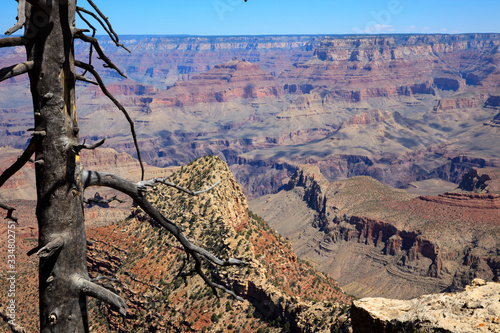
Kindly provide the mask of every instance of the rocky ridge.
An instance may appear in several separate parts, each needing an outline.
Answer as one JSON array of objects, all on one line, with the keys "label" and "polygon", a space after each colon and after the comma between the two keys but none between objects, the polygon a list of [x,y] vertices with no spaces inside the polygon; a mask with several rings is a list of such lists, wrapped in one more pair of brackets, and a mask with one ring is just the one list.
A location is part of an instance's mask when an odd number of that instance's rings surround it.
[{"label": "rocky ridge", "polygon": [[[255,332],[263,329],[272,332],[325,332],[348,325],[348,308],[352,298],[344,294],[334,280],[297,258],[288,242],[267,225],[262,219],[250,212],[244,195],[225,164],[218,157],[205,157],[197,160],[172,175],[170,179],[182,186],[196,190],[205,188],[220,179],[221,183],[214,189],[197,197],[190,197],[174,189],[161,186],[148,193],[149,199],[167,216],[183,227],[188,238],[219,256],[240,258],[248,262],[249,267],[216,269],[210,277],[232,289],[246,300],[239,302],[224,294],[218,299],[199,277],[189,278],[186,285],[176,275],[183,265],[184,253],[171,236],[165,233],[136,208],[132,217],[124,221],[86,230],[89,238],[88,263],[91,277],[105,276],[101,279],[108,288],[115,288],[126,300],[129,307],[125,324],[113,309],[96,301],[92,301],[91,320],[91,332],[137,332],[154,330],[188,332],[196,331],[213,332],[220,330],[230,332]],[[36,283],[26,285],[25,298],[31,304],[36,304]],[[30,280],[36,275],[36,262],[31,262],[25,272]],[[36,321],[28,321],[20,314],[21,324],[28,329],[36,330]],[[23,309],[33,315],[31,307],[27,305]]]}]

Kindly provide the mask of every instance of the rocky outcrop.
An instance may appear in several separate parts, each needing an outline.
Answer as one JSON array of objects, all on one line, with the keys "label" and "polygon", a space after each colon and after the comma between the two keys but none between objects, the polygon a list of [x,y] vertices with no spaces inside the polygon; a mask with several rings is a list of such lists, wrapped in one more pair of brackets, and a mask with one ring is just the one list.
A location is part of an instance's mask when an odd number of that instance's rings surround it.
[{"label": "rocky outcrop", "polygon": [[[234,303],[222,295],[226,307],[222,308],[204,304],[213,296],[200,290],[204,283],[192,278],[187,286],[176,281],[175,276],[182,263],[177,260],[182,254],[181,249],[166,245],[175,239],[161,236],[147,224],[157,225],[138,210],[134,210],[134,217],[124,225],[113,225],[90,231],[93,243],[89,248],[88,262],[91,275],[116,276],[120,278],[119,291],[126,296],[128,305],[129,327],[147,327],[151,330],[170,331],[188,324],[194,329],[200,330],[204,327],[224,330],[229,322],[240,327],[242,332],[254,332],[258,327],[267,328],[272,332],[279,332],[285,327],[294,332],[326,332],[339,327],[347,318],[346,308],[350,301],[340,290],[332,279],[299,262],[284,239],[266,225],[259,217],[248,211],[248,207],[245,197],[224,163],[218,157],[205,157],[197,160],[170,178],[184,187],[188,181],[199,185],[204,181],[215,176],[222,180],[216,188],[198,199],[190,198],[162,186],[148,194],[151,201],[169,216],[178,216],[176,223],[185,228],[186,234],[219,256],[239,257],[249,265],[242,268],[216,270],[210,277],[234,291],[245,300],[240,303]],[[113,331],[127,329],[110,315],[109,324]],[[158,299],[166,300],[155,306],[156,311],[149,311]],[[148,323],[133,319],[149,316]],[[317,301],[311,303],[311,296]]]},{"label": "rocky outcrop", "polygon": [[461,182],[459,184],[459,188],[465,191],[480,193],[493,193],[500,194],[500,168],[471,168],[462,178]]},{"label": "rocky outcrop", "polygon": [[437,332],[458,333],[481,332],[497,332],[500,326],[500,284],[491,282],[487,283],[480,279],[476,279],[463,292],[452,294],[441,294],[427,295],[414,299],[405,301],[401,300],[377,298],[366,298],[353,302],[351,310],[351,320],[353,333],[367,333],[378,332],[383,333],[402,332]]},{"label": "rocky outcrop", "polygon": [[483,94],[480,94],[469,97],[451,98],[439,99],[437,106],[434,107],[434,111],[442,111],[458,109],[467,108],[474,108],[481,107],[486,101],[489,95]]},{"label": "rocky outcrop", "polygon": [[498,210],[500,215],[500,195],[494,194],[473,194],[451,193],[447,192],[437,196],[423,196],[419,199],[426,201],[448,206],[454,206],[478,209],[483,210]]},{"label": "rocky outcrop", "polygon": [[371,111],[364,113],[359,114],[354,116],[342,124],[345,125],[369,125],[375,123],[391,120],[394,121],[392,113],[388,112],[382,112],[379,110],[371,110]]},{"label": "rocky outcrop", "polygon": [[440,178],[458,184],[461,180],[464,175],[472,168],[482,168],[490,166],[496,166],[493,162],[480,158],[465,156],[457,156],[450,159],[446,163],[430,172],[427,177],[430,178]]}]

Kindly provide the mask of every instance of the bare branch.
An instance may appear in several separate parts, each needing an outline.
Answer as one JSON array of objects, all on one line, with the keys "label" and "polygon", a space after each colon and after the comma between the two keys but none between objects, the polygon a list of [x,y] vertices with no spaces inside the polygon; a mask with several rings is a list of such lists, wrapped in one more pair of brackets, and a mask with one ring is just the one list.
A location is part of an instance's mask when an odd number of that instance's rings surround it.
[{"label": "bare branch", "polygon": [[[145,197],[142,191],[137,184],[131,182],[112,174],[84,170],[82,176],[82,181],[85,188],[92,186],[103,186],[113,188],[130,196],[138,206],[140,206],[144,211],[147,214],[168,231],[180,242],[187,254],[194,257],[196,262],[195,268],[196,273],[201,276],[206,283],[213,289],[217,288],[226,291],[224,287],[210,281],[201,269],[201,260],[202,258],[213,264],[220,266],[242,266],[248,264],[238,259],[221,260],[206,250],[193,244],[188,240],[175,223],[164,216],[155,208],[151,204]],[[229,294],[237,297],[233,292]],[[200,265],[197,269],[196,265]]]},{"label": "bare branch", "polygon": [[5,35],[10,35],[23,27],[26,21],[25,11],[26,1],[27,0],[18,0],[18,13],[17,20],[16,24],[5,32]]},{"label": "bare branch", "polygon": [[91,28],[97,30],[92,26],[88,20],[86,20],[82,14],[83,13],[87,14],[94,18],[103,28],[110,37],[112,36],[112,35],[111,31],[109,31],[106,24],[94,13],[82,7],[76,7],[76,11],[82,20]]},{"label": "bare branch", "polygon": [[[239,301],[243,301],[243,298],[237,295],[231,290],[228,289],[222,285],[216,283],[209,279],[203,271],[201,267],[202,262],[199,254],[195,253],[193,255],[195,262],[195,266],[192,270],[188,271],[184,271],[181,269],[179,276],[184,278],[188,276],[192,276],[196,274],[200,276],[204,281],[212,290],[217,297],[218,297],[217,289],[219,289],[228,294],[229,294]],[[185,260],[182,267],[186,265],[186,260]],[[189,255],[188,258],[189,260]]]},{"label": "bare branch", "polygon": [[34,140],[30,139],[28,146],[25,150],[21,156],[19,156],[15,163],[3,172],[0,176],[0,187],[18,171],[27,163],[33,154],[35,150],[35,145]]},{"label": "bare branch", "polygon": [[99,44],[97,39],[86,35],[80,32],[79,32],[75,34],[75,36],[83,41],[87,42],[94,46],[95,49],[98,54],[100,59],[104,61],[104,67],[111,68],[117,71],[119,74],[125,78],[127,78],[127,77],[124,73],[120,71],[116,65],[107,57],[101,48]]},{"label": "bare branch", "polygon": [[127,309],[127,305],[124,299],[105,288],[89,281],[79,276],[73,276],[72,280],[75,288],[82,294],[93,297],[109,304],[117,308],[119,312],[122,316],[126,316]]},{"label": "bare branch", "polygon": [[[76,14],[77,13],[82,20],[92,29],[92,37],[94,38],[96,33],[96,29],[81,13],[77,8]],[[89,57],[88,64],[91,65],[92,63],[93,46],[94,45],[90,44],[89,53]],[[87,71],[85,70],[82,74],[83,77],[85,75]]]},{"label": "bare branch", "polygon": [[77,155],[79,154],[81,150],[85,149],[88,150],[92,150],[97,148],[103,145],[104,144],[106,139],[102,139],[102,140],[93,145],[91,145],[85,144],[85,139],[83,143],[83,144],[73,147],[73,149]]},{"label": "bare branch", "polygon": [[0,82],[13,77],[24,74],[31,70],[34,66],[34,62],[32,61],[27,61],[22,63],[21,63],[7,67],[0,69]]},{"label": "bare branch", "polygon": [[163,179],[164,180],[159,180],[159,182],[168,186],[176,188],[176,189],[191,195],[195,196],[209,191],[217,186],[221,181],[222,180],[218,180],[216,183],[209,187],[203,190],[197,191],[192,191],[184,188],[174,183],[166,181]]},{"label": "bare branch", "polygon": [[13,221],[14,222],[18,223],[18,218],[12,216],[13,212],[15,209],[15,208],[5,205],[0,202],[0,208],[7,210],[7,214],[6,219],[9,219]]},{"label": "bare branch", "polygon": [[166,178],[157,178],[146,181],[142,181],[138,183],[137,184],[140,190],[146,190],[147,187],[151,187],[154,186],[159,183],[172,187],[176,188],[178,190],[194,196],[207,192],[216,187],[221,181],[222,180],[219,180],[214,184],[207,188],[203,190],[197,191],[192,191],[184,188],[174,183],[167,181],[168,177]]},{"label": "bare branch", "polygon": [[94,198],[84,199],[84,203],[89,204],[87,205],[102,204],[108,204],[114,201],[116,201],[120,203],[124,203],[125,201],[119,199],[115,196],[111,197],[113,198],[107,199],[102,199]]},{"label": "bare branch", "polygon": [[123,48],[129,52],[130,54],[130,50],[129,50],[123,45],[119,43],[119,38],[115,31],[113,29],[108,19],[93,2],[92,0],[88,0],[89,3],[104,21],[106,22],[108,29],[105,28],[106,32],[109,29],[108,33],[110,37],[115,43],[118,46]]},{"label": "bare branch", "polygon": [[39,249],[36,253],[39,258],[48,258],[54,255],[57,251],[63,247],[64,243],[64,239],[61,237],[57,237],[57,238],[53,240],[47,244],[43,247]]},{"label": "bare branch", "polygon": [[75,60],[75,65],[88,71],[93,74],[97,81],[100,87],[103,92],[122,112],[126,118],[129,123],[137,154],[138,159],[140,163],[141,171],[141,180],[144,180],[144,173],[145,173],[143,164],[138,144],[134,125],[133,121],[126,110],[107,89],[104,83],[101,78],[92,65],[86,64],[79,61]]},{"label": "bare branch", "polygon": [[196,261],[195,269],[198,275],[200,275],[205,282],[205,283],[211,287],[213,291],[216,296],[218,295],[215,289],[219,289],[226,293],[230,294],[231,295],[235,298],[240,301],[243,301],[243,298],[237,295],[231,290],[228,289],[222,285],[216,283],[210,280],[202,270],[201,267],[201,259],[200,259],[198,254],[194,254],[194,257]]},{"label": "bare branch", "polygon": [[26,45],[27,41],[27,39],[23,37],[9,37],[5,38],[1,38],[0,41],[0,48],[6,47],[21,46]]},{"label": "bare branch", "polygon": [[83,75],[81,75],[77,74],[76,77],[77,80],[80,81],[86,82],[94,85],[98,85],[98,83],[94,81],[88,79]]}]

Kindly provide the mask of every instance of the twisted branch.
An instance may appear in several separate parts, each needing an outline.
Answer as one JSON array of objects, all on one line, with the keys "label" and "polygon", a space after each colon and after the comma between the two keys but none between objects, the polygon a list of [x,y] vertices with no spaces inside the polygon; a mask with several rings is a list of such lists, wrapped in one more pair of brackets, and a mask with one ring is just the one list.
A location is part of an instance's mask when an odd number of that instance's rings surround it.
[{"label": "twisted branch", "polygon": [[195,267],[191,274],[192,276],[196,272],[212,289],[216,294],[216,289],[223,290],[241,301],[241,298],[223,286],[213,282],[206,276],[201,267],[202,258],[213,264],[224,267],[229,266],[242,266],[248,264],[240,260],[232,258],[227,260],[222,260],[206,250],[191,243],[186,237],[175,223],[164,216],[155,208],[151,204],[144,196],[144,187],[138,184],[129,181],[112,174],[84,170],[82,176],[82,182],[85,188],[92,186],[103,186],[115,189],[130,196],[139,207],[159,224],[168,231],[180,242],[188,256],[192,256],[195,260]]},{"label": "twisted branch", "polygon": [[19,156],[15,163],[3,172],[0,176],[0,187],[18,171],[27,163],[35,151],[35,144],[34,140],[30,139],[28,146],[25,150],[21,156]]},{"label": "twisted branch", "polygon": [[0,82],[13,77],[24,74],[30,71],[34,66],[34,61],[28,61],[0,69]]},{"label": "twisted branch", "polygon": [[17,31],[23,27],[26,21],[25,8],[26,4],[26,0],[18,0],[18,13],[17,20],[16,24],[5,32],[5,35],[10,35]]},{"label": "twisted branch", "polygon": [[104,94],[120,109],[126,118],[129,123],[133,139],[141,169],[141,180],[143,180],[145,171],[144,168],[137,140],[137,136],[135,131],[135,127],[133,121],[126,110],[107,89],[104,83],[99,75],[95,70],[93,66],[79,61],[75,60],[75,66],[79,67],[88,71],[93,74],[99,85]]},{"label": "twisted branch", "polygon": [[80,151],[84,149],[88,150],[92,150],[97,148],[103,145],[104,144],[106,139],[102,139],[102,140],[92,145],[86,144],[86,140],[81,144],[77,146],[74,146],[73,149],[76,154],[79,155]]}]

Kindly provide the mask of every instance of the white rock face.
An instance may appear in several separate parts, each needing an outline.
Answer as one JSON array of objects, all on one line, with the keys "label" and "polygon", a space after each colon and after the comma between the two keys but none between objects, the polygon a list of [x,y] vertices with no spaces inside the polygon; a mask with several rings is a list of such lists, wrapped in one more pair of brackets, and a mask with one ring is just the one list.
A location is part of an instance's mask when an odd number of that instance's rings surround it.
[{"label": "white rock face", "polygon": [[487,283],[480,279],[475,279],[469,287],[463,292],[452,294],[447,293],[426,295],[410,300],[399,300],[379,298],[365,298],[354,302],[352,307],[351,314],[353,333],[361,333],[418,332],[447,332],[460,333],[483,332],[500,332],[500,284],[492,282]]}]

